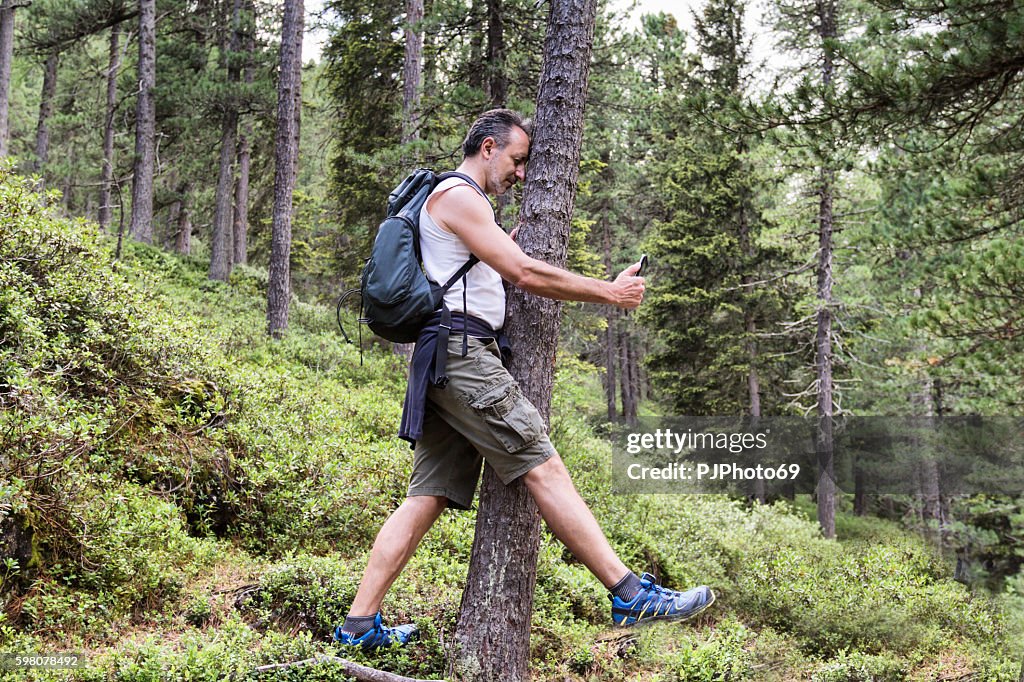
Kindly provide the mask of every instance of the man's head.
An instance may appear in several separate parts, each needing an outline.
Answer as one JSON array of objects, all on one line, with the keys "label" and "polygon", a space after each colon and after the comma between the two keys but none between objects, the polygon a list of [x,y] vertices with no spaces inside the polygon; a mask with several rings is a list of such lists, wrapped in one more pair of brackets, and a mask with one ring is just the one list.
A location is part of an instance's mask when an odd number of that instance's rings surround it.
[{"label": "man's head", "polygon": [[524,178],[529,151],[532,122],[514,111],[507,109],[494,109],[484,113],[473,123],[463,144],[464,157],[468,161],[480,164],[485,174],[486,192],[502,195],[518,181]]}]

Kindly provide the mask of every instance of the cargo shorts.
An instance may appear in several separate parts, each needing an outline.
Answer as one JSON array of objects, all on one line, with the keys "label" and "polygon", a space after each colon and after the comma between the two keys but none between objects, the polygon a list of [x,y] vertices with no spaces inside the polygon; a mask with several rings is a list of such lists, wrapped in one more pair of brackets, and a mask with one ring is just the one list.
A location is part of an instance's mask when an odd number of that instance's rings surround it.
[{"label": "cargo shorts", "polygon": [[453,333],[449,341],[446,373],[450,381],[444,389],[428,388],[422,436],[416,441],[411,479],[407,496],[445,496],[453,509],[469,509],[473,500],[483,461],[487,461],[503,483],[508,484],[556,454],[540,414],[502,364],[498,344],[492,339],[468,338],[468,356],[462,357],[462,335]]}]

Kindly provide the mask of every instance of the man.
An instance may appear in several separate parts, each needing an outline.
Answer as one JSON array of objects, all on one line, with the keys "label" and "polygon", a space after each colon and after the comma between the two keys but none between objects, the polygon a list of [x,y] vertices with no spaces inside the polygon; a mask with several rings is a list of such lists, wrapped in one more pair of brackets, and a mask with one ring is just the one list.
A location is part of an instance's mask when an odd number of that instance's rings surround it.
[{"label": "man", "polygon": [[630,266],[611,282],[580,276],[528,257],[496,223],[487,194],[502,195],[524,177],[529,153],[531,124],[514,111],[499,109],[484,113],[471,127],[463,145],[464,159],[455,176],[442,180],[432,192],[420,215],[420,237],[424,269],[433,282],[447,282],[473,254],[481,260],[445,295],[444,304],[451,312],[451,325],[443,324],[439,313],[423,331],[414,352],[400,435],[415,443],[413,470],[407,498],[379,530],[362,581],[344,623],[335,629],[335,640],[368,648],[409,641],[416,634],[414,625],[384,627],[379,609],[384,596],[432,524],[446,507],[469,509],[484,458],[505,484],[522,477],[550,529],[610,591],[613,622],[627,626],[643,620],[694,617],[713,603],[714,595],[706,585],[681,593],[654,584],[653,576],[638,577],[620,561],[575,487],[545,431],[542,418],[505,369],[501,357],[510,350],[501,329],[505,314],[504,280],[531,293],[556,299],[603,303],[631,309],[642,303],[645,281],[636,275],[640,263]]}]

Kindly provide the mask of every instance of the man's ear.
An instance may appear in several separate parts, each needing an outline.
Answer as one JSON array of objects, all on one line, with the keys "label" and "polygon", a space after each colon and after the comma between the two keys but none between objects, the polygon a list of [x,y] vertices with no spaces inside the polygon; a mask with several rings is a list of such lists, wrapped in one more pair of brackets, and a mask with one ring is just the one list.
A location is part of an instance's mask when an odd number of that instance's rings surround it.
[{"label": "man's ear", "polygon": [[496,142],[494,138],[488,137],[484,139],[481,145],[481,150],[483,153],[483,157],[486,161],[492,154],[496,148]]}]

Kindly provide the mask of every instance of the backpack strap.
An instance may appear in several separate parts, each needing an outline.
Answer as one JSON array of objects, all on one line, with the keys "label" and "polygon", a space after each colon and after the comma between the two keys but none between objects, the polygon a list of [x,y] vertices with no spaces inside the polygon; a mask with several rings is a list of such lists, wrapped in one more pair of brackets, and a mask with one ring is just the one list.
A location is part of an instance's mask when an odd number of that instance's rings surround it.
[{"label": "backpack strap", "polygon": [[[463,279],[463,314],[468,316],[467,297],[468,286],[466,278],[469,271],[479,262],[479,258],[472,254],[469,259],[457,270],[441,288],[441,297],[442,307],[435,352],[435,358],[432,382],[435,387],[443,389],[448,383],[446,372],[448,343],[452,326],[452,313],[444,302],[444,296],[457,281]],[[460,172],[452,171],[438,175],[438,182],[454,177],[464,180],[486,200],[487,196],[473,178]],[[468,354],[468,335],[464,319],[463,331],[462,358]]]},{"label": "backpack strap", "polygon": [[465,181],[480,194],[483,198],[487,199],[486,194],[473,178],[466,174],[456,171],[443,172],[437,176],[438,183],[447,179],[454,178],[458,178]]},{"label": "backpack strap", "polygon": [[[452,328],[452,313],[444,301],[444,295],[460,277],[463,281],[463,314],[468,316],[467,293],[468,286],[466,280],[467,272],[480,261],[476,256],[472,255],[463,265],[445,284],[441,289],[441,317],[436,342],[434,368],[431,382],[437,387],[443,389],[448,383],[446,372],[448,342]],[[468,335],[464,321],[462,357],[466,357],[468,353]]]}]

